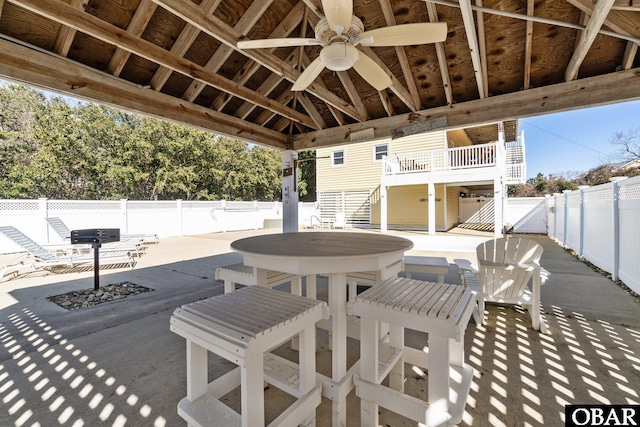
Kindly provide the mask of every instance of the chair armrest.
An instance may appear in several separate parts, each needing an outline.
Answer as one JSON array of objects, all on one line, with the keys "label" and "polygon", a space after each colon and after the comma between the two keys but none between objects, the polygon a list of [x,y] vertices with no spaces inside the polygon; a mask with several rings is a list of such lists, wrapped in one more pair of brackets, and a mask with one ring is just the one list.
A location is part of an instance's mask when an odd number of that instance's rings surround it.
[{"label": "chair armrest", "polygon": [[[478,261],[479,267],[483,267],[502,268],[515,267],[516,265],[517,264],[509,263],[500,263],[492,261],[480,259]],[[527,268],[527,266],[523,264],[521,265],[517,265],[519,266]]]},{"label": "chair armrest", "polygon": [[540,273],[541,279],[541,284],[545,284],[546,280],[549,278],[550,274],[551,273],[547,270],[541,267],[540,266],[541,271],[541,275]]},{"label": "chair armrest", "polygon": [[473,266],[469,260],[465,259],[454,259],[453,261],[460,270],[472,272],[474,274],[478,274],[479,270]]}]

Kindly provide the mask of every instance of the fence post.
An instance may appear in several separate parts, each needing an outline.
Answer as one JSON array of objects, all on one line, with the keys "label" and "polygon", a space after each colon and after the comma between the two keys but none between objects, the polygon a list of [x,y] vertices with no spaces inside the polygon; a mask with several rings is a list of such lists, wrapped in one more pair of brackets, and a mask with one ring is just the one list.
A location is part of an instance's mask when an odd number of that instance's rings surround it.
[{"label": "fence post", "polygon": [[612,181],[612,195],[613,201],[612,205],[613,213],[613,262],[612,281],[618,281],[618,273],[620,257],[619,250],[620,235],[619,216],[619,186],[618,182],[628,178],[626,177],[613,177],[609,179]]},{"label": "fence post", "polygon": [[557,213],[558,209],[557,202],[557,197],[560,193],[553,193],[554,205],[554,223],[553,236],[556,241],[559,241],[557,234]]},{"label": "fence post", "polygon": [[547,194],[544,195],[545,199],[545,219],[546,233],[548,237],[550,233],[549,227],[549,223],[550,209],[549,202],[551,195]]},{"label": "fence post", "polygon": [[42,239],[41,241],[46,241],[44,242],[50,243],[49,239],[49,235],[48,224],[46,220],[48,216],[48,198],[38,198],[38,207],[39,213],[41,220],[41,231],[40,231]]},{"label": "fence post", "polygon": [[121,226],[122,234],[124,234],[128,233],[128,214],[127,199],[120,199],[121,219]]},{"label": "fence post", "polygon": [[572,190],[562,190],[562,196],[564,200],[564,215],[563,222],[564,220],[564,225],[562,228],[562,246],[567,246],[567,218],[569,215],[569,194]]},{"label": "fence post", "polygon": [[182,199],[176,199],[177,207],[178,226],[179,226],[178,234],[179,236],[183,236],[183,220],[182,203]]},{"label": "fence post", "polygon": [[579,229],[579,240],[580,238],[578,254],[581,258],[583,256],[584,244],[584,227],[585,229],[584,222],[584,189],[590,187],[586,185],[584,186],[579,186],[579,222],[580,226]]}]

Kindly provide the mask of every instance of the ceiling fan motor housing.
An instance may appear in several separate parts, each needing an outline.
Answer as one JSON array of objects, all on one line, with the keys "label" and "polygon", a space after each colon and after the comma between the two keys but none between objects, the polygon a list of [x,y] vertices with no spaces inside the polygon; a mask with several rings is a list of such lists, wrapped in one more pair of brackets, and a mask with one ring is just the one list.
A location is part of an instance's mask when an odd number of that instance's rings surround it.
[{"label": "ceiling fan motor housing", "polygon": [[324,47],[320,53],[321,60],[326,67],[333,71],[345,71],[352,67],[355,62],[358,58],[358,52],[355,47],[346,43],[334,43]]}]

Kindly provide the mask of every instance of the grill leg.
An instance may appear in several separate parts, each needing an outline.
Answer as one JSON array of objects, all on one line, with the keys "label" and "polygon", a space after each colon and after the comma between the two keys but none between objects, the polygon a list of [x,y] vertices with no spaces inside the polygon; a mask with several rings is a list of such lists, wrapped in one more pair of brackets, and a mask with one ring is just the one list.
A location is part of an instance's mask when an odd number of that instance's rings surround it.
[{"label": "grill leg", "polygon": [[99,288],[100,283],[99,276],[99,249],[101,245],[99,244],[95,244],[95,243],[91,246],[93,246],[94,258],[94,289],[96,292]]}]

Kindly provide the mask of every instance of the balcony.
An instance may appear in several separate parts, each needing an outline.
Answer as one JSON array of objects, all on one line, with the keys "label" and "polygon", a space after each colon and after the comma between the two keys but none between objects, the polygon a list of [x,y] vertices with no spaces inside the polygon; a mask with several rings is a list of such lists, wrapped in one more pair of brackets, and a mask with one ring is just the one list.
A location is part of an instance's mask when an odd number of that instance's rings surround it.
[{"label": "balcony", "polygon": [[383,178],[386,185],[417,184],[431,180],[435,182],[481,182],[492,181],[502,174],[504,184],[520,184],[526,182],[526,168],[524,146],[524,138],[522,134],[517,141],[502,144],[501,142],[419,152],[388,156],[383,159]]}]

